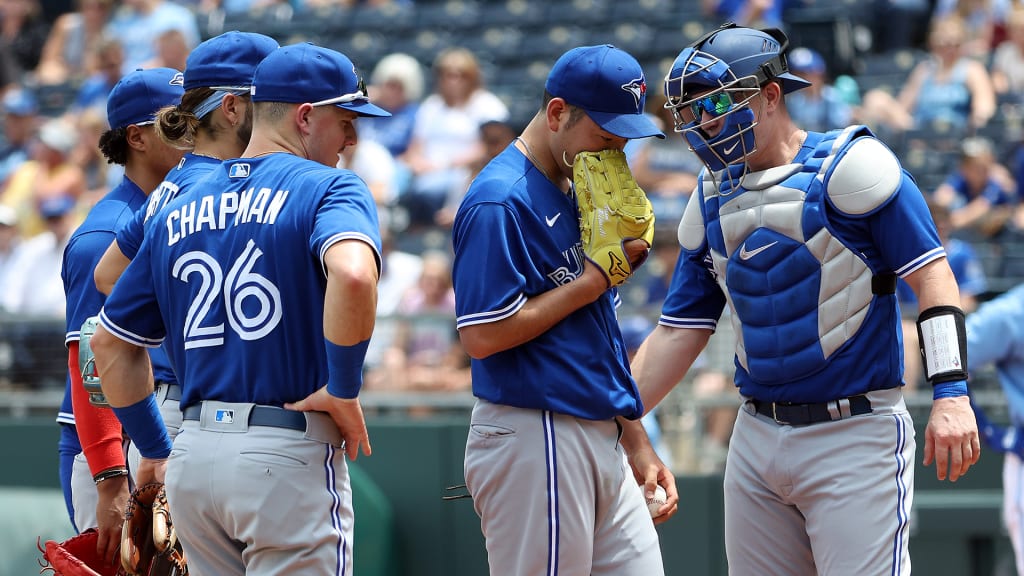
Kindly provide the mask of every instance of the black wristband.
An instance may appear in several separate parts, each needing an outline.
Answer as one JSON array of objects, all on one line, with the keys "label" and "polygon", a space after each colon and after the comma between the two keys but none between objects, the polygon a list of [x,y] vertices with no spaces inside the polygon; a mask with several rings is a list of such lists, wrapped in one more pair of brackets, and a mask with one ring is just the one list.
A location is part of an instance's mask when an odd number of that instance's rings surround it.
[{"label": "black wristband", "polygon": [[121,467],[119,468],[113,468],[100,472],[92,478],[97,485],[105,480],[122,476],[129,476],[129,471],[125,468]]},{"label": "black wristband", "polygon": [[[947,382],[966,380],[968,376],[967,367],[967,352],[965,314],[959,307],[945,305],[931,307],[921,312],[917,321],[920,350],[927,379],[931,385]],[[941,328],[937,331],[928,333],[935,336],[934,342],[929,342],[922,327],[926,322],[943,316],[949,316],[953,322],[955,331],[951,333],[946,329]],[[947,354],[942,358],[936,357],[941,348],[945,348]],[[950,343],[954,338],[956,343]],[[943,365],[936,367],[939,362]]]}]

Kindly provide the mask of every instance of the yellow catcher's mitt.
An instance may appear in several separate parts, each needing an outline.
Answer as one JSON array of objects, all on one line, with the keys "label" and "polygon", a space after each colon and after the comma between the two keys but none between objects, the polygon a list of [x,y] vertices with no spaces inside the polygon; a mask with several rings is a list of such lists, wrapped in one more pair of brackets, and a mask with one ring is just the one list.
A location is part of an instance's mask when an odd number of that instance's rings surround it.
[{"label": "yellow catcher's mitt", "polygon": [[135,489],[129,499],[126,510],[120,549],[122,569],[130,576],[182,576],[188,574],[184,554],[175,534],[168,507],[164,485],[159,483],[149,483]]},{"label": "yellow catcher's mitt", "polygon": [[577,197],[583,250],[587,258],[594,262],[606,275],[611,286],[618,286],[624,283],[644,260],[646,255],[631,263],[623,250],[625,241],[635,239],[643,239],[649,248],[653,242],[655,219],[651,203],[636,182],[621,150],[604,150],[599,152],[582,152],[576,155],[573,168],[574,184]]}]

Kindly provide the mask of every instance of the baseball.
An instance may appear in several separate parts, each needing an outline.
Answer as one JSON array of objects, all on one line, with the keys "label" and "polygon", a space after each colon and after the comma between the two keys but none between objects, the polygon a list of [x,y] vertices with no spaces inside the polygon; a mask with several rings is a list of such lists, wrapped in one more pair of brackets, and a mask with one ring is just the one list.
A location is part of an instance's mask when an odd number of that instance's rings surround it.
[{"label": "baseball", "polygon": [[[654,496],[646,499],[647,507],[652,518],[657,517],[659,508],[665,504],[667,500],[667,495],[665,489],[660,485],[656,487]],[[641,487],[642,491],[644,488],[642,485]]]}]

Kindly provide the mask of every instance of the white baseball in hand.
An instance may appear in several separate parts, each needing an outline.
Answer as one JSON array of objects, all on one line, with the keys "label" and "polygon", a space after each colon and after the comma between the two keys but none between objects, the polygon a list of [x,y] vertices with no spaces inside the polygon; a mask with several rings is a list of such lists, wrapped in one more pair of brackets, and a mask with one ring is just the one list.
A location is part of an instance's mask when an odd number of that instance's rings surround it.
[{"label": "white baseball in hand", "polygon": [[[667,495],[665,490],[662,486],[658,485],[655,490],[653,497],[647,497],[646,501],[649,512],[652,518],[659,516],[659,510],[667,501]],[[644,485],[640,488],[645,490]]]}]

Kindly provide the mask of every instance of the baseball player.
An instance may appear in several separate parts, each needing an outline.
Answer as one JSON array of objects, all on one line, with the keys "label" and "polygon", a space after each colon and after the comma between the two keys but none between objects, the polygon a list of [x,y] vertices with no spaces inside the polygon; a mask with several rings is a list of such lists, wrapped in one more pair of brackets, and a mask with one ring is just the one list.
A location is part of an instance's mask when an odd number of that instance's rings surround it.
[{"label": "baseball player", "polygon": [[156,127],[160,136],[177,148],[190,150],[149,198],[146,206],[121,228],[96,267],[95,280],[99,291],[109,295],[116,281],[138,251],[144,236],[144,224],[163,206],[195,181],[206,175],[224,159],[238,157],[247,145],[252,131],[252,113],[249,104],[252,76],[258,63],[279,45],[273,38],[257,33],[230,31],[200,43],[188,56],[184,78],[184,93],[180,105],[160,111]]},{"label": "baseball player", "polygon": [[[79,333],[86,319],[98,313],[105,299],[93,283],[93,271],[99,256],[112,239],[114,230],[144,204],[148,192],[156,188],[163,176],[181,157],[181,153],[160,140],[153,126],[155,114],[160,108],[178,103],[183,91],[181,72],[168,68],[157,68],[128,74],[112,89],[107,105],[109,130],[100,137],[99,147],[108,161],[125,166],[125,178],[95,205],[79,228],[72,235],[64,251],[61,274],[66,296],[66,339],[69,375],[62,418],[70,401],[75,427],[64,426],[63,430],[76,431],[83,450],[75,459],[70,483],[75,525],[78,529],[99,527],[98,548],[103,558],[112,558],[120,540],[120,532],[129,491],[128,475],[120,425],[111,410],[92,405],[84,385],[79,360]],[[154,370],[170,372],[166,356],[155,348],[151,360]]]},{"label": "baseball player", "polygon": [[[258,65],[253,80],[254,126],[250,142],[241,158],[226,161],[165,206],[104,306],[93,344],[105,394],[142,455],[138,483],[165,479],[176,528],[192,571],[201,574],[285,573],[351,575],[353,517],[346,460],[371,451],[358,397],[363,359],[374,324],[380,245],[375,204],[363,181],[349,171],[334,168],[340,151],[356,142],[355,118],[389,114],[371,103],[351,61],[341,53],[309,44],[295,44],[274,50]],[[165,341],[182,389],[183,428],[173,447],[159,419],[143,350]]]},{"label": "baseball player", "polygon": [[[473,182],[455,217],[453,232],[457,326],[463,346],[472,359],[473,392],[478,399],[473,410],[465,457],[465,476],[486,541],[490,571],[494,575],[648,575],[664,573],[658,539],[638,481],[651,493],[659,483],[670,493],[660,521],[674,514],[677,498],[673,477],[656,455],[642,429],[631,445],[619,444],[619,419],[639,419],[644,410],[628,367],[625,348],[615,315],[616,294],[604,272],[582,252],[580,226],[571,183],[573,160],[579,152],[623,148],[629,139],[663,135],[643,113],[646,84],[641,66],[625,51],[607,45],[579,47],[561,55],[548,76],[543,106],[515,142],[488,163]],[[631,262],[649,248],[641,239],[625,244]]]},{"label": "baseball player", "polygon": [[938,479],[957,480],[977,461],[981,447],[967,395],[964,321],[955,282],[921,193],[891,151],[862,126],[823,133],[801,131],[787,114],[784,95],[808,84],[788,71],[785,55],[788,40],[779,29],[761,31],[727,24],[681,51],[665,79],[665,89],[676,127],[706,166],[679,225],[680,255],[658,326],[641,348],[632,366],[646,406],[653,406],[678,382],[707,341],[727,303],[737,336],[735,383],[744,399],[730,442],[724,482],[726,549],[731,574],[910,574],[908,517],[913,493],[914,428],[902,397],[900,316],[894,293],[897,275],[907,281],[918,297],[922,311],[918,320],[928,381],[934,386],[934,402],[925,438],[924,465],[936,462]]},{"label": "baseball player", "polygon": [[[183,81],[184,94],[179,105],[165,108],[158,113],[155,126],[158,135],[176,149],[191,149],[167,174],[142,207],[116,231],[116,235],[95,267],[94,276],[97,288],[104,294],[109,294],[114,284],[141,245],[145,223],[155,221],[151,217],[172,198],[186,190],[220,164],[221,159],[239,156],[248,142],[252,127],[249,94],[255,69],[265,56],[278,47],[276,40],[261,34],[231,31],[204,41],[189,54]],[[153,364],[157,399],[163,419],[172,440],[180,429],[181,415],[179,404],[181,390],[168,361]],[[135,445],[130,445],[128,455],[129,466],[133,469],[139,465],[139,455]]]},{"label": "baseball player", "polygon": [[1021,480],[1024,476],[1024,285],[1019,285],[1002,295],[981,305],[976,311],[967,317],[967,342],[972,370],[990,365],[995,368],[1009,409],[1010,426],[1006,428],[990,424],[982,411],[976,411],[979,427],[987,445],[1005,453],[1003,475],[1003,517],[1015,555],[1017,574],[1024,574],[1024,484]]}]

